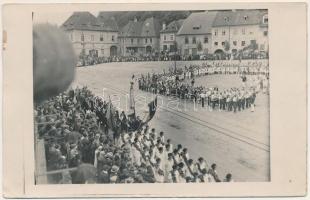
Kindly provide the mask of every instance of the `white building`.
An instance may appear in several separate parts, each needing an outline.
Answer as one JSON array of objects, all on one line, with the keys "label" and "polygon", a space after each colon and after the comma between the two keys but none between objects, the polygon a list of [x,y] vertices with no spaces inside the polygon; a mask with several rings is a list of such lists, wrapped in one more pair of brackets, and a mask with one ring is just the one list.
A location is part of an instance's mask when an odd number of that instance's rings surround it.
[{"label": "white building", "polygon": [[183,24],[177,34],[177,40],[178,48],[182,55],[190,55],[192,56],[210,53],[211,49],[212,39],[212,25],[215,17],[217,13],[216,11],[206,11],[204,12],[196,12],[192,13],[189,17],[184,20]]},{"label": "white building", "polygon": [[77,56],[85,55],[89,55],[101,57],[106,57],[113,56],[118,54],[118,28],[116,23],[113,18],[104,18],[100,13],[97,18],[88,12],[74,12],[63,24],[61,27],[68,35],[72,43]]},{"label": "white building", "polygon": [[268,15],[267,10],[230,10],[228,11],[222,11],[218,12],[214,20],[212,28],[212,52],[219,54],[227,53],[231,53],[235,56],[241,50],[245,50],[249,48],[254,48],[256,52],[264,53],[268,52]]},{"label": "white building", "polygon": [[182,19],[178,20],[177,20],[170,22],[166,27],[166,24],[164,23],[160,32],[160,51],[163,52],[174,52],[175,50],[175,46],[177,33],[181,27],[183,23],[184,20]]}]

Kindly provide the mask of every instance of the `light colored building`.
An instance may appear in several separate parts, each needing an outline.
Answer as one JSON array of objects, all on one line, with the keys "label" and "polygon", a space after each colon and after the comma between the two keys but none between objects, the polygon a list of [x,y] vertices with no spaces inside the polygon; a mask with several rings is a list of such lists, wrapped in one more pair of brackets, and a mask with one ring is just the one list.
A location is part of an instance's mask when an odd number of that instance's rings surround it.
[{"label": "light colored building", "polygon": [[212,25],[214,20],[217,13],[216,11],[207,11],[203,12],[195,12],[191,14],[188,18],[184,20],[183,24],[177,34],[177,43],[179,52],[183,55],[197,55],[206,54],[210,53],[212,45]]},{"label": "light colored building", "polygon": [[131,20],[121,29],[119,37],[119,42],[121,53],[121,55],[126,56],[132,55],[137,56],[147,55],[151,55],[155,54],[159,52],[159,35],[160,25],[157,19],[150,17],[143,21],[138,21],[137,19]]},{"label": "light colored building", "polygon": [[215,18],[212,29],[212,53],[219,53],[217,54],[230,53],[236,55],[238,51],[243,50],[247,48],[257,46],[256,52],[268,52],[268,15],[267,10],[230,10],[228,11],[224,11],[218,12]]},{"label": "light colored building", "polygon": [[86,55],[96,56],[101,57],[107,57],[117,55],[119,47],[118,46],[118,28],[116,23],[114,19],[110,18],[103,18],[99,13],[98,19],[89,12],[74,12],[63,24],[61,27],[67,34],[72,42],[75,52],[77,56]]},{"label": "light colored building", "polygon": [[183,23],[184,20],[182,19],[178,20],[177,20],[170,22],[166,27],[166,24],[164,23],[160,32],[160,52],[174,52],[175,50],[176,37],[177,33],[181,27]]}]

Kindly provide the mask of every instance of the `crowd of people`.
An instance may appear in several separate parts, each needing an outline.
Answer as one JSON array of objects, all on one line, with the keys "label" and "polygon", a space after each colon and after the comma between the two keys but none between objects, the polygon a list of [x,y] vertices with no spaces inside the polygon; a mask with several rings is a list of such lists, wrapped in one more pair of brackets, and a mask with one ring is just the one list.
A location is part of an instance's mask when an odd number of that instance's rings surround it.
[{"label": "crowd of people", "polygon": [[[175,72],[171,67],[167,73],[164,71],[163,73],[142,75],[138,78],[139,89],[156,94],[159,94],[168,96],[172,95],[182,99],[192,100],[196,103],[200,103],[202,107],[207,107],[211,111],[216,109],[220,111],[226,110],[235,112],[244,110],[250,108],[253,113],[257,92],[262,91],[268,94],[268,67],[262,63],[253,62],[251,63],[240,63],[240,66],[235,63],[228,64],[221,62],[214,62],[210,63],[204,63],[201,65],[192,65],[188,67],[178,68]],[[213,87],[197,86],[195,83],[195,78],[201,76],[213,75],[214,74],[239,74],[243,86],[239,88],[235,87],[220,90],[218,87]],[[185,80],[191,80],[189,82]]]},{"label": "crowd of people", "polygon": [[207,183],[224,181],[229,182],[234,180],[229,172],[223,180],[218,176],[216,164],[210,165],[205,159],[201,157],[196,161],[190,158],[188,150],[180,144],[174,146],[170,138],[166,140],[164,132],[159,132],[153,128],[143,124],[141,119],[133,115],[128,115],[115,109],[110,101],[106,101],[92,94],[90,90],[85,87],[70,90],[35,106],[35,118],[37,129],[36,134],[36,138],[44,140],[47,171],[61,170],[61,173],[51,174],[49,179],[56,183],[64,184],[105,183],[164,183],[203,182]]}]

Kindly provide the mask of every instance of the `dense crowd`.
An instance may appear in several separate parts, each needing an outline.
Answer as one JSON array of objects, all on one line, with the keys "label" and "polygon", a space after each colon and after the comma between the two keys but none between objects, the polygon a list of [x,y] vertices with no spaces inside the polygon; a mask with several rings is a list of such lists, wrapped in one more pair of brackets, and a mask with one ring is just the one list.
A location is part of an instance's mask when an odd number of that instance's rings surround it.
[{"label": "dense crowd", "polygon": [[[249,108],[254,112],[255,99],[258,92],[262,90],[264,93],[268,93],[268,67],[264,64],[255,62],[237,65],[233,63],[229,65],[224,62],[213,62],[211,66],[204,62],[202,65],[192,65],[188,67],[178,68],[176,72],[171,68],[166,74],[166,72],[155,74],[141,75],[139,79],[138,78],[139,89],[156,94],[159,94],[168,96],[173,95],[181,99],[187,99],[192,100],[196,103],[200,103],[202,107],[207,106],[211,111],[215,109],[237,112]],[[195,86],[195,77],[211,75],[214,74],[239,74],[242,82],[242,87],[238,88],[234,87],[221,90],[217,87]],[[188,83],[187,79],[192,80]],[[254,76],[246,76],[247,74]]]},{"label": "dense crowd", "polygon": [[[105,57],[100,56],[88,55],[84,55],[79,57],[77,67],[84,66],[89,66],[103,63],[116,62],[135,62],[156,61],[196,61],[203,60],[207,62],[222,63],[227,63],[238,62],[238,63],[241,61],[248,62],[263,63],[261,62],[267,59],[248,59],[242,60],[236,59],[234,60],[220,59],[215,55],[214,54],[202,55],[191,56],[191,55],[158,54],[159,55],[153,54],[146,54],[142,55],[141,53],[140,55],[134,54],[136,55],[131,55],[123,56],[117,55]],[[221,66],[224,64],[220,64]]]},{"label": "dense crowd", "polygon": [[48,171],[61,170],[62,173],[56,173],[50,176],[54,182],[63,184],[104,183],[159,183],[168,182],[172,183],[193,182],[209,182],[232,181],[232,176],[229,172],[223,181],[216,172],[216,164],[209,165],[205,159],[201,157],[196,161],[190,158],[187,148],[179,144],[175,147],[170,139],[166,140],[164,132],[158,132],[153,128],[151,128],[146,125],[141,126],[142,122],[139,118],[116,110],[111,103],[104,100],[93,95],[90,90],[85,87],[81,88],[72,89],[35,106],[35,117],[37,128],[37,137],[44,140],[45,144],[45,154]]}]

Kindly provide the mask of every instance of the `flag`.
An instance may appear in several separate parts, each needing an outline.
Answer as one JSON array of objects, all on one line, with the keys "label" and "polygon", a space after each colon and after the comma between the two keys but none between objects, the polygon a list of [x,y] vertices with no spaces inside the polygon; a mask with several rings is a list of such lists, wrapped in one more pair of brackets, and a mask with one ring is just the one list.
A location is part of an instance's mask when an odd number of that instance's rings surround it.
[{"label": "flag", "polygon": [[115,127],[114,113],[114,109],[110,98],[109,96],[108,110],[107,108],[106,116],[108,127],[113,130]]},{"label": "flag", "polygon": [[156,112],[157,106],[157,95],[154,100],[148,104],[149,110],[149,114],[147,118],[147,119],[144,124],[148,123],[154,116]]},{"label": "flag", "polygon": [[133,82],[131,82],[130,90],[129,99],[129,112],[128,116],[136,117],[135,116],[135,106],[134,95],[133,86]]}]

